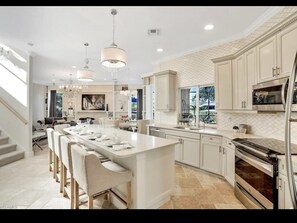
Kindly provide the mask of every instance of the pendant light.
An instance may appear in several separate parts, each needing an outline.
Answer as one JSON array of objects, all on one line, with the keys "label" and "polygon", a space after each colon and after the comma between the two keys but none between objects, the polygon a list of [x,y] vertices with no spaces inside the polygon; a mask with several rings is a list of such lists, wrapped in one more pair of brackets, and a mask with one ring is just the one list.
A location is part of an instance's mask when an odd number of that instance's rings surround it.
[{"label": "pendant light", "polygon": [[115,25],[115,15],[117,14],[117,10],[115,9],[111,9],[111,13],[113,16],[113,41],[111,45],[101,50],[101,63],[104,67],[109,68],[115,69],[124,67],[126,64],[126,54],[125,50],[122,49],[117,46],[114,41]]},{"label": "pendant light", "polygon": [[87,57],[87,48],[89,45],[90,44],[86,43],[83,45],[86,46],[86,54],[85,63],[86,63],[83,69],[77,71],[77,79],[80,81],[89,82],[94,81],[94,72],[88,69],[90,68],[88,67],[89,59]]}]

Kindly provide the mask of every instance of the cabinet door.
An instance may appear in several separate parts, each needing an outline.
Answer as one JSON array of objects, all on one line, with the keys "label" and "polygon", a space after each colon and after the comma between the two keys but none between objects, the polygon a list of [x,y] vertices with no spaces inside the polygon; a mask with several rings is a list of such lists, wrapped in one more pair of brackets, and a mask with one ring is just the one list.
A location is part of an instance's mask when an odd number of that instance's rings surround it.
[{"label": "cabinet door", "polygon": [[201,153],[200,157],[201,157],[200,165],[201,169],[202,169],[218,174],[222,174],[222,163],[221,146],[214,144],[203,142],[201,144]]},{"label": "cabinet door", "polygon": [[247,80],[245,72],[245,70],[244,55],[242,55],[233,60],[232,64],[233,68],[233,109],[243,109],[245,108],[244,103],[246,99],[247,91]]},{"label": "cabinet door", "polygon": [[258,78],[259,82],[262,82],[270,80],[275,78],[276,72],[275,67],[276,69],[276,36],[273,36],[270,38],[258,45],[257,49],[258,63]]},{"label": "cabinet door", "polygon": [[169,80],[168,75],[160,75],[155,77],[155,82],[156,88],[155,88],[156,106],[156,110],[164,110],[168,109],[169,103],[169,96],[168,91],[169,93],[168,85]]},{"label": "cabinet door", "polygon": [[277,34],[278,48],[278,64],[277,66],[279,75],[277,76],[279,77],[288,76],[291,74],[297,48],[297,23],[295,23],[290,26],[286,28],[279,33]]},{"label": "cabinet door", "polygon": [[200,144],[200,140],[188,138],[183,138],[182,141],[183,141],[182,158],[182,162],[187,164],[192,165],[196,167],[199,167],[199,160]]},{"label": "cabinet door", "polygon": [[247,82],[246,95],[245,101],[244,106],[245,104],[245,109],[252,109],[252,86],[256,84],[257,83],[257,79],[256,58],[256,51],[255,47],[244,54],[245,58],[245,73],[247,78]]},{"label": "cabinet door", "polygon": [[279,209],[293,209],[293,207],[291,199],[290,194],[287,177],[285,175],[281,174],[279,174],[279,191],[278,195],[279,201]]},{"label": "cabinet door", "polygon": [[175,160],[181,162],[182,162],[182,147],[181,138],[177,136],[171,135],[166,135],[167,140],[168,139],[172,139],[180,141],[180,143],[175,145]]},{"label": "cabinet door", "polygon": [[234,187],[234,183],[235,169],[235,153],[234,149],[232,149],[228,147],[223,147],[223,174],[226,180]]},{"label": "cabinet door", "polygon": [[232,103],[233,105],[232,98],[232,71],[231,62],[229,59],[228,61],[220,62],[215,64],[215,71],[216,79],[215,88],[216,108],[219,109],[232,109]]}]

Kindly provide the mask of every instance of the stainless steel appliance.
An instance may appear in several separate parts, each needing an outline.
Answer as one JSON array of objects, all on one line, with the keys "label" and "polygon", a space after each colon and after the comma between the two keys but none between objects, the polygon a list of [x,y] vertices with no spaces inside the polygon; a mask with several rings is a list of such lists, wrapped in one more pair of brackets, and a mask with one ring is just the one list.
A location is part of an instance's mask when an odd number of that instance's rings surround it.
[{"label": "stainless steel appliance", "polygon": [[[235,194],[238,199],[241,200],[244,205],[249,208],[266,209],[278,209],[278,191],[276,186],[278,173],[278,166],[277,155],[282,155],[285,153],[284,142],[279,140],[268,138],[238,138],[231,141],[236,145],[235,154]],[[297,147],[294,147],[294,153],[297,154]]]},{"label": "stainless steel appliance", "polygon": [[290,193],[290,195],[294,209],[297,209],[297,195],[296,186],[294,180],[294,174],[292,164],[292,160],[291,153],[292,155],[291,134],[291,122],[297,122],[297,119],[292,118],[291,115],[291,111],[293,110],[293,106],[294,102],[296,99],[296,87],[297,65],[297,51],[296,53],[294,62],[287,92],[288,92],[286,100],[288,103],[286,104],[285,123],[285,149],[286,166],[287,172],[288,182]]},{"label": "stainless steel appliance", "polygon": [[163,138],[166,138],[165,133],[163,130],[156,127],[150,127],[149,130],[149,135]]},{"label": "stainless steel appliance", "polygon": [[[253,109],[260,111],[285,111],[286,100],[288,89],[289,77],[284,77],[286,78],[283,78],[258,84],[257,85],[253,85],[253,99],[252,106],[253,104]],[[292,108],[293,111],[297,111],[297,99],[296,95],[297,91],[295,89],[294,91],[293,102],[294,106]],[[295,87],[297,87],[297,83],[295,83]]]}]

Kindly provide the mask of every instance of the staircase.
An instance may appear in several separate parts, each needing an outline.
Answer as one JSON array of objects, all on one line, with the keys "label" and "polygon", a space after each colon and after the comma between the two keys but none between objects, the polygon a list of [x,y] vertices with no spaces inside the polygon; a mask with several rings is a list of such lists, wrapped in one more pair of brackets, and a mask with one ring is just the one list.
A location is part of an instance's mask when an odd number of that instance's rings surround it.
[{"label": "staircase", "polygon": [[21,159],[24,158],[24,151],[18,151],[17,148],[17,144],[15,144],[9,143],[9,137],[1,135],[1,129],[0,131],[0,167],[13,162]]}]

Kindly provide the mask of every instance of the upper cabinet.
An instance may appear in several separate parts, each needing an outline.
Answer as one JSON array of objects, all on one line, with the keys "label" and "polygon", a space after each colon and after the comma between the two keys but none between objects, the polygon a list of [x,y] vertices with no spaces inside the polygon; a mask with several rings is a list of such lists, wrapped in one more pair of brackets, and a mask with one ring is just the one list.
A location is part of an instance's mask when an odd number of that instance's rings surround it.
[{"label": "upper cabinet", "polygon": [[288,76],[291,74],[294,60],[297,49],[297,23],[293,23],[293,24],[287,27],[281,31],[277,34],[278,52],[277,65],[278,63],[277,70],[279,76]]},{"label": "upper cabinet", "polygon": [[255,47],[247,52],[236,58],[232,61],[233,73],[233,109],[246,110],[252,110],[252,85],[256,84],[256,52]]},{"label": "upper cabinet", "polygon": [[276,68],[276,37],[274,36],[259,44],[257,47],[258,65],[258,76],[259,82],[269,81],[270,80],[276,77],[277,77]]},{"label": "upper cabinet", "polygon": [[176,104],[175,106],[176,102],[175,91],[176,93],[175,81],[177,72],[170,70],[166,70],[168,71],[164,71],[153,74],[155,75],[155,90],[156,110],[159,111],[171,111],[175,110]]},{"label": "upper cabinet", "polygon": [[215,63],[215,91],[216,105],[216,109],[232,109],[232,103],[233,105],[232,98],[232,71],[231,60]]},{"label": "upper cabinet", "polygon": [[258,68],[259,82],[263,82],[284,77],[290,75],[292,68],[297,48],[297,23],[293,23],[293,24],[283,29],[275,35],[266,40],[258,45],[257,49],[258,55]]}]

